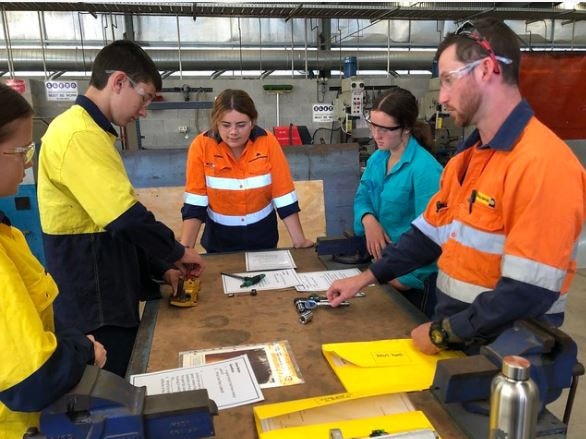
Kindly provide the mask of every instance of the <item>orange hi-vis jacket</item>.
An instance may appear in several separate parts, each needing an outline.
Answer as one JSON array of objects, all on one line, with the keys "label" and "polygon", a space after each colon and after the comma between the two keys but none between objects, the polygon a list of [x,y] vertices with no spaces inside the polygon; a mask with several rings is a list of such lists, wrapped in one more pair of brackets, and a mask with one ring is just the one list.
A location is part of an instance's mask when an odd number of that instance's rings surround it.
[{"label": "orange hi-vis jacket", "polygon": [[206,223],[202,240],[202,244],[208,252],[249,250],[273,248],[277,245],[278,235],[275,209],[282,219],[299,211],[298,201],[288,163],[280,145],[273,134],[255,125],[241,156],[236,160],[232,154],[230,148],[214,133],[210,131],[200,134],[194,139],[188,154],[186,174],[185,202],[182,211],[183,219],[196,218]]},{"label": "orange hi-vis jacket", "polygon": [[435,318],[448,318],[452,332],[461,338],[488,337],[517,319],[563,314],[568,289],[576,268],[575,261],[577,242],[586,215],[586,174],[583,167],[567,145],[537,119],[526,102],[522,101],[513,111],[491,141],[481,146],[478,132],[473,133],[465,142],[461,151],[449,161],[442,175],[439,192],[432,197],[425,212],[412,223],[421,239],[431,240],[442,250],[438,262],[438,304]]}]

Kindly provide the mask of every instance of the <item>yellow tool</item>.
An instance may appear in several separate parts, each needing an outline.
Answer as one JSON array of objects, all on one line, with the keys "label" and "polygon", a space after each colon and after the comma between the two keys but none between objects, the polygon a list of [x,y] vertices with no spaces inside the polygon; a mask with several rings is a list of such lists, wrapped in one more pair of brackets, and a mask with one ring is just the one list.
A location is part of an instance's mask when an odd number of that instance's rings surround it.
[{"label": "yellow tool", "polygon": [[181,307],[193,307],[197,305],[198,299],[198,294],[200,290],[200,279],[196,277],[192,277],[185,280],[180,278],[176,294],[170,296],[169,301],[170,305]]}]

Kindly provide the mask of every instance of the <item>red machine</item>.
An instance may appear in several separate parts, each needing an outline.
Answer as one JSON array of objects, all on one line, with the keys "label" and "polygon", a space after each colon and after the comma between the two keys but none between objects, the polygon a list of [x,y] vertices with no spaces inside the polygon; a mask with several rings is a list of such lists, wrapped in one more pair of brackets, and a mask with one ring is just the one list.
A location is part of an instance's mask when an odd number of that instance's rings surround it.
[{"label": "red machine", "polygon": [[292,124],[288,126],[277,126],[273,127],[273,132],[275,136],[281,145],[282,146],[300,145],[307,144],[311,144],[311,137],[308,130],[306,126],[296,126]]}]

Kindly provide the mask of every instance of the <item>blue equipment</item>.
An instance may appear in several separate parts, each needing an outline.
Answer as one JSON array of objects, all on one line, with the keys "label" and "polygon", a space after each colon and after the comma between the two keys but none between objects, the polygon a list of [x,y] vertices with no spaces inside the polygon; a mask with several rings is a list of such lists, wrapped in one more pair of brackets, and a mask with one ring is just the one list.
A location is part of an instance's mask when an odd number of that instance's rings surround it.
[{"label": "blue equipment", "polygon": [[[550,434],[565,433],[570,416],[579,376],[584,374],[584,366],[577,361],[577,346],[573,339],[560,330],[537,320],[531,319],[514,322],[514,326],[504,331],[491,344],[481,347],[479,355],[473,355],[461,358],[438,361],[431,391],[464,430],[471,432],[472,437],[487,437],[488,418],[481,415],[488,415],[492,379],[500,372],[503,358],[508,355],[519,355],[531,361],[530,376],[538,386],[540,401],[540,415],[538,423],[538,436]],[[558,398],[564,388],[570,388],[562,424],[545,409],[545,405]]]},{"label": "blue equipment", "polygon": [[[0,199],[0,210],[4,212],[9,219],[12,225],[16,227],[22,231],[32,252],[41,263],[45,265],[44,251],[37,196],[35,184],[22,183],[18,189],[18,193],[12,196],[4,197]],[[27,174],[32,174],[32,170],[27,170]]]},{"label": "blue equipment", "polygon": [[150,439],[193,439],[215,436],[212,415],[217,415],[217,405],[208,398],[207,390],[203,389],[160,395],[146,395],[146,387],[135,387],[117,375],[88,365],[81,380],[75,388],[44,410],[41,415],[40,432],[30,429],[23,438],[44,439],[94,439],[117,438]]}]

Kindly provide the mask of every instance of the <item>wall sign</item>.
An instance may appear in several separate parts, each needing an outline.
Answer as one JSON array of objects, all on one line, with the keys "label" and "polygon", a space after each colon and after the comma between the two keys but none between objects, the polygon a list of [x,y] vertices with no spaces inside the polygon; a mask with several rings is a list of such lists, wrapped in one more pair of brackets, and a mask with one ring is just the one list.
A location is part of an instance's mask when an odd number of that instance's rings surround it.
[{"label": "wall sign", "polygon": [[334,122],[334,105],[326,103],[317,103],[312,105],[313,122]]},{"label": "wall sign", "polygon": [[78,95],[78,86],[77,81],[45,81],[45,85],[46,95],[48,101],[75,101]]}]

